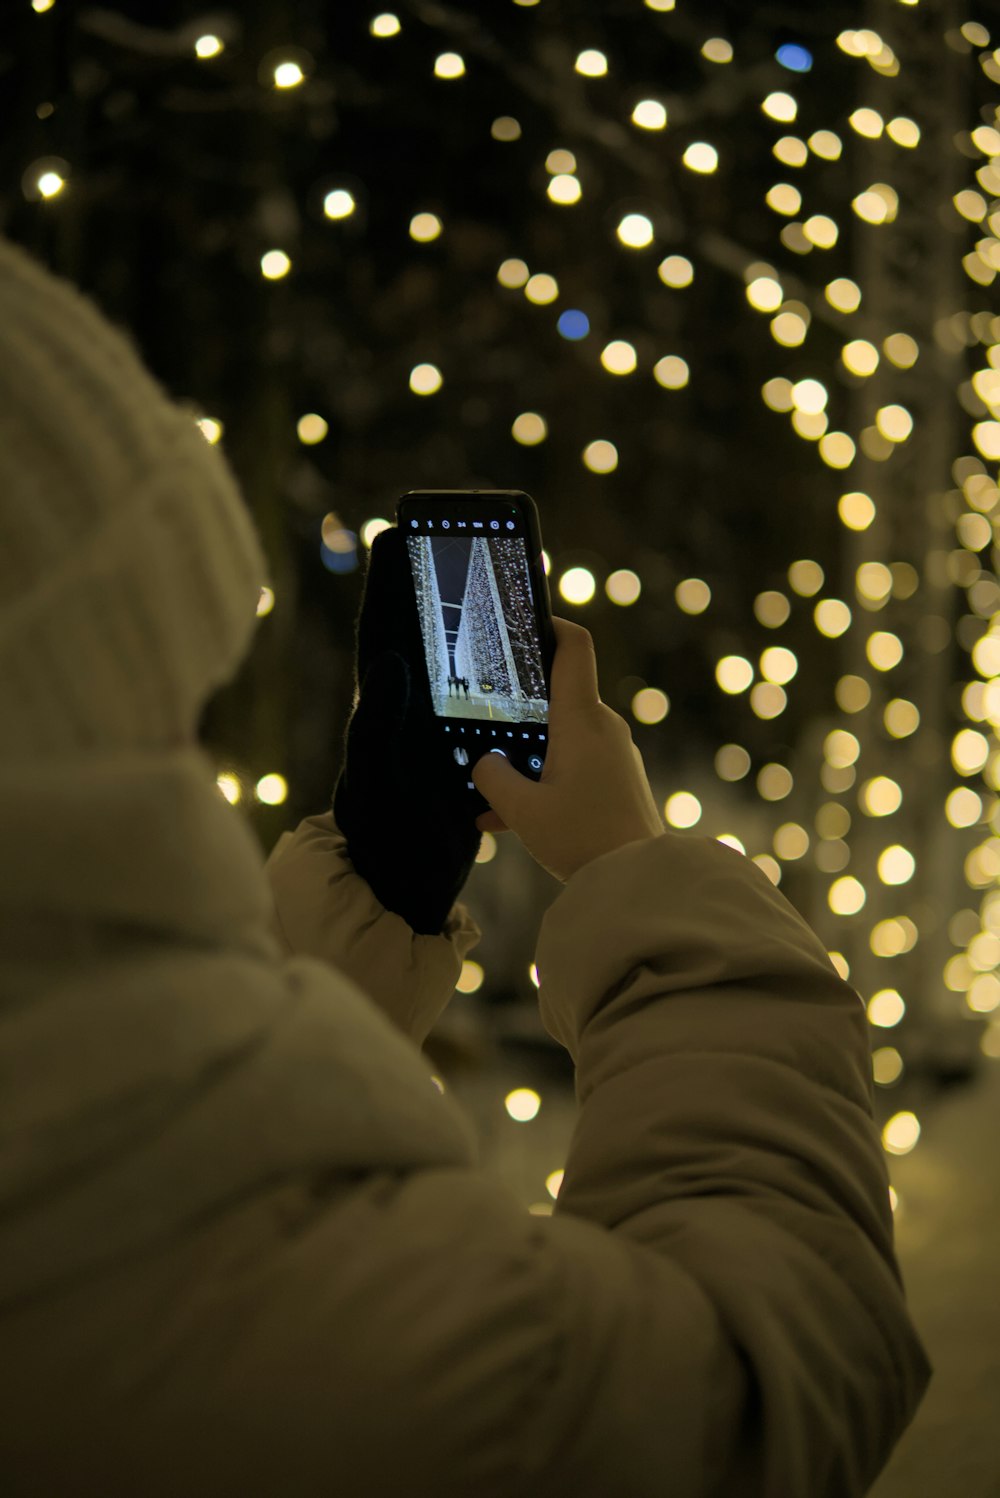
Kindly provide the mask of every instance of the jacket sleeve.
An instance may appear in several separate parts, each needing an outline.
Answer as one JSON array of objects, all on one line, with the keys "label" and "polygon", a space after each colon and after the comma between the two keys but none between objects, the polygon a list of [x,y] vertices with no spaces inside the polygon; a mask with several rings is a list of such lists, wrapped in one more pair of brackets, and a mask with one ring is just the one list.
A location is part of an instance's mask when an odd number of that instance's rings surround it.
[{"label": "jacket sleeve", "polygon": [[465,956],[481,940],[481,930],[462,903],[455,904],[441,935],[415,934],[401,916],[384,908],[350,863],[344,836],[338,831],[331,812],[304,819],[295,831],[282,834],[264,866],[274,900],[272,931],[285,955],[314,956],[349,976],[416,1045],[421,1048],[455,991]]}]

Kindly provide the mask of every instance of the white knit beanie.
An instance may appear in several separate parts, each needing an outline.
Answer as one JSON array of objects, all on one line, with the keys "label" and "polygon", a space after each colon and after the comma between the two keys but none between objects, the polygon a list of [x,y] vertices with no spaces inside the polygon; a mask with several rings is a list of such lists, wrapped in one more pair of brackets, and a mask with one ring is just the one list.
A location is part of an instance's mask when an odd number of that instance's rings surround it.
[{"label": "white knit beanie", "polygon": [[113,327],[91,300],[0,236],[0,759],[161,748],[194,740],[199,714],[211,691],[231,679],[249,646],[267,566],[250,516],[226,460],[145,368],[128,334]]}]

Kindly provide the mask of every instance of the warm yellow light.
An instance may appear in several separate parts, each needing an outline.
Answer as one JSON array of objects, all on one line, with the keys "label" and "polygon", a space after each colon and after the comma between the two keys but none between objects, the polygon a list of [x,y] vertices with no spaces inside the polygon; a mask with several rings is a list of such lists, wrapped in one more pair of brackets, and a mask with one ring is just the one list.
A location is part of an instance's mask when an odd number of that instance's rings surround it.
[{"label": "warm yellow light", "polygon": [[979,193],[971,189],[964,189],[953,196],[953,204],[960,215],[971,222],[980,222],[985,218],[988,211],[988,205],[986,199]]},{"label": "warm yellow light", "polygon": [[606,55],[597,49],[586,49],[577,56],[575,64],[575,70],[587,77],[598,77],[605,76],[608,71],[608,64]]},{"label": "warm yellow light", "polygon": [[903,1063],[901,1055],[895,1047],[879,1047],[873,1052],[872,1059],[873,1080],[880,1086],[889,1086],[896,1082],[902,1074],[903,1068]]},{"label": "warm yellow light", "polygon": [[[194,49],[196,55],[199,59],[206,60],[219,55],[223,50],[223,43],[219,37],[213,34],[206,34],[196,40]],[[39,8],[35,3],[35,9]]]},{"label": "warm yellow light", "polygon": [[337,220],[349,217],[356,209],[356,202],[351,192],[346,189],[335,189],[325,195],[323,204],[325,216],[333,220]]},{"label": "warm yellow light", "polygon": [[771,720],[779,716],[787,707],[787,694],[781,686],[766,682],[758,682],[752,688],[750,694],[750,706],[755,715],[764,720]]},{"label": "warm yellow light", "polygon": [[722,745],[716,754],[714,763],[716,773],[720,779],[729,782],[737,782],[747,775],[751,766],[751,756],[742,746],[734,744]]},{"label": "warm yellow light", "polygon": [[768,190],[765,201],[773,210],[787,216],[795,215],[801,206],[802,196],[798,189],[788,183],[776,183]]},{"label": "warm yellow light", "polygon": [[284,251],[272,250],[262,256],[260,262],[262,274],[266,279],[273,280],[281,279],[288,274],[291,268],[291,259]]},{"label": "warm yellow light", "polygon": [[785,798],[792,792],[794,781],[791,772],[784,766],[777,763],[769,763],[764,765],[758,773],[756,780],[758,793],[765,801],[776,802]]},{"label": "warm yellow light", "polygon": [[789,822],[778,827],[773,835],[772,846],[777,857],[785,861],[794,861],[806,855],[810,845],[809,833],[799,823]]},{"label": "warm yellow light", "polygon": [[889,671],[899,664],[903,657],[904,652],[902,643],[898,636],[889,631],[875,631],[866,640],[866,655],[872,666],[881,671]]},{"label": "warm yellow light", "polygon": [[902,804],[902,791],[898,783],[889,777],[883,775],[874,777],[863,784],[859,793],[859,805],[869,816],[880,817],[894,814]]},{"label": "warm yellow light", "polygon": [[904,333],[895,333],[888,336],[883,343],[883,349],[888,359],[899,368],[907,369],[912,367],[919,356],[919,346],[914,338]]},{"label": "warm yellow light", "polygon": [[618,451],[612,442],[602,439],[598,439],[588,444],[584,450],[582,456],[584,464],[592,473],[606,474],[611,472],[618,467]]},{"label": "warm yellow light", "polygon": [[559,288],[555,277],[544,273],[537,273],[530,276],[524,286],[524,294],[527,300],[536,305],[547,305],[556,300],[559,294]]},{"label": "warm yellow light", "polygon": [[631,704],[632,714],[639,723],[646,725],[653,725],[662,721],[668,714],[670,705],[668,696],[660,689],[649,687],[640,690],[633,696]]},{"label": "warm yellow light", "polygon": [[966,775],[974,774],[983,768],[989,755],[989,742],[985,735],[973,729],[962,729],[954,737],[951,747],[951,757],[953,766],[959,774]]},{"label": "warm yellow light", "polygon": [[762,653],[760,659],[760,671],[765,680],[778,685],[785,685],[794,678],[798,670],[798,659],[791,650],[783,647],[768,647]]},{"label": "warm yellow light", "polygon": [[848,673],[838,679],[835,688],[835,695],[838,706],[846,713],[851,714],[863,711],[868,705],[871,699],[871,688],[865,679],[853,674]]},{"label": "warm yellow light", "polygon": [[372,18],[369,27],[370,32],[374,37],[384,38],[396,35],[400,32],[401,27],[397,15],[390,13],[382,13]]},{"label": "warm yellow light", "polygon": [[755,616],[760,624],[767,628],[776,629],[788,621],[792,607],[784,594],[775,590],[766,590],[755,597],[753,608]]},{"label": "warm yellow light", "polygon": [[541,1096],[532,1088],[519,1088],[508,1093],[504,1100],[504,1106],[510,1118],[519,1122],[525,1122],[533,1120],[538,1114],[541,1104]]},{"label": "warm yellow light", "polygon": [[691,793],[682,791],[672,794],[667,800],[664,807],[665,819],[669,825],[682,829],[687,829],[697,824],[702,815],[702,807],[698,798]]},{"label": "warm yellow light", "polygon": [[870,933],[869,944],[874,955],[882,957],[891,957],[900,955],[908,949],[908,936],[901,921],[894,918],[890,918],[878,922]]},{"label": "warm yellow light", "polygon": [[658,360],[653,368],[653,376],[661,386],[668,389],[681,389],[689,383],[689,367],[686,361],[678,356],[668,355]]},{"label": "warm yellow light", "polygon": [[807,440],[816,441],[824,435],[829,425],[829,419],[825,412],[810,414],[797,410],[792,414],[792,425],[797,434]]},{"label": "warm yellow light", "polygon": [[820,439],[819,450],[822,460],[830,467],[841,470],[850,466],[854,459],[856,451],[855,444],[848,434],[841,432],[832,432]]},{"label": "warm yellow light", "polygon": [[455,985],[457,991],[461,993],[470,993],[475,992],[482,986],[484,978],[484,970],[481,964],[471,959],[463,959],[460,975]]},{"label": "warm yellow light", "polygon": [[803,379],[794,385],[791,392],[792,402],[797,410],[806,414],[817,414],[823,411],[827,405],[828,395],[827,389],[821,382],[814,379]]},{"label": "warm yellow light", "polygon": [[882,1142],[886,1151],[896,1156],[910,1153],[920,1138],[920,1125],[916,1115],[908,1111],[903,1111],[892,1116],[885,1125],[882,1131]]},{"label": "warm yellow light", "polygon": [[216,776],[216,785],[228,803],[236,805],[242,798],[242,788],[238,777],[232,772],[223,771]]},{"label": "warm yellow light", "polygon": [[862,298],[860,289],[855,282],[847,278],[837,278],[825,287],[825,296],[830,305],[840,312],[847,314],[855,312],[860,305]]},{"label": "warm yellow light", "polygon": [[577,606],[581,606],[590,602],[596,592],[596,582],[593,574],[587,567],[579,566],[568,569],[558,580],[558,592],[563,599]]},{"label": "warm yellow light", "polygon": [[1000,675],[1000,633],[991,632],[980,637],[974,646],[972,652],[972,661],[977,671],[981,675],[988,678]]},{"label": "warm yellow light", "polygon": [[892,987],[878,991],[869,1001],[867,1007],[867,1016],[870,1023],[881,1028],[892,1028],[901,1022],[906,1011],[906,1005],[898,991]]},{"label": "warm yellow light", "polygon": [[972,428],[972,436],[977,448],[984,457],[992,461],[1000,460],[1000,421],[981,421]]},{"label": "warm yellow light", "polygon": [[827,215],[818,214],[812,216],[806,220],[803,226],[803,232],[806,238],[814,245],[819,248],[826,249],[832,248],[836,243],[839,236],[839,231],[836,222]]},{"label": "warm yellow light", "polygon": [[728,655],[718,661],[715,671],[716,680],[721,689],[728,694],[735,695],[747,690],[753,681],[754,669],[750,661],[740,656]]},{"label": "warm yellow light", "polygon": [[887,731],[893,738],[902,738],[912,735],[920,724],[920,714],[915,704],[905,699],[897,699],[890,700],[884,711],[883,720]]},{"label": "warm yellow light", "polygon": [[844,634],[851,624],[851,610],[845,602],[835,599],[826,599],[819,602],[814,609],[814,622],[819,632],[827,638],[837,638]]},{"label": "warm yellow light", "polygon": [[794,405],[792,393],[793,387],[791,381],[784,377],[776,377],[767,381],[762,388],[762,397],[769,408],[775,411],[784,413],[792,410]]},{"label": "warm yellow light", "polygon": [[548,428],[545,419],[539,414],[535,412],[526,412],[518,414],[512,425],[511,433],[515,441],[524,446],[536,446],[545,440],[548,434]]},{"label": "warm yellow light", "polygon": [[771,322],[771,332],[776,342],[786,347],[799,347],[804,341],[807,330],[807,323],[799,313],[786,310],[778,314]]},{"label": "warm yellow light", "polygon": [[288,789],[287,782],[283,776],[277,773],[269,773],[261,777],[256,783],[255,794],[260,802],[270,805],[277,805],[286,801]]},{"label": "warm yellow light", "polygon": [[701,174],[709,174],[714,172],[718,165],[718,151],[711,145],[704,142],[696,142],[688,146],[682,157],[683,163],[689,169]]},{"label": "warm yellow light", "polygon": [[808,139],[808,144],[813,153],[827,160],[838,160],[842,152],[842,143],[839,137],[832,131],[820,130],[811,135]]},{"label": "warm yellow light", "polygon": [[868,562],[860,565],[856,571],[855,586],[859,598],[878,603],[884,602],[891,592],[893,581],[892,572],[884,563]]},{"label": "warm yellow light", "polygon": [[641,593],[641,582],[637,574],[629,569],[619,569],[609,575],[605,583],[605,592],[612,602],[623,607],[632,605],[637,601]]},{"label": "warm yellow light", "polygon": [[499,141],[508,142],[519,139],[522,133],[520,124],[514,117],[506,116],[496,117],[491,126],[491,137]]},{"label": "warm yellow light", "polygon": [[[918,145],[921,137],[919,126],[911,119],[907,117],[896,117],[889,121],[886,127],[886,132],[895,143],[902,147],[912,149]],[[916,0],[903,0],[903,3],[916,3]]]},{"label": "warm yellow light", "polygon": [[719,64],[729,63],[733,57],[733,49],[731,44],[723,38],[711,38],[704,43],[701,49],[702,55],[709,61]]},{"label": "warm yellow light", "polygon": [[293,61],[287,61],[277,65],[274,70],[274,83],[276,88],[283,89],[295,87],[304,82],[305,76],[299,64]]},{"label": "warm yellow light", "polygon": [[618,224],[616,234],[621,243],[630,248],[643,248],[652,243],[654,235],[652,222],[647,216],[637,213],[631,213],[624,216]]},{"label": "warm yellow light", "polygon": [[464,61],[460,54],[452,52],[448,52],[439,55],[435,60],[434,71],[436,77],[443,79],[453,79],[465,75],[465,66]]},{"label": "warm yellow light", "polygon": [[852,201],[852,206],[858,217],[870,224],[877,225],[886,222],[889,216],[889,208],[883,197],[873,190],[869,189],[856,196]]},{"label": "warm yellow light", "polygon": [[522,259],[512,258],[504,261],[500,266],[497,273],[497,278],[500,284],[510,289],[516,289],[524,286],[529,276],[529,268]]},{"label": "warm yellow light", "polygon": [[300,418],[297,424],[297,434],[300,442],[304,445],[315,445],[324,440],[328,433],[328,424],[322,416],[316,413],[307,413]]},{"label": "warm yellow light", "polygon": [[762,103],[761,107],[764,113],[773,119],[782,122],[791,122],[797,117],[797,104],[793,96],[786,92],[776,91],[768,95]]},{"label": "warm yellow light", "polygon": [[823,585],[825,575],[820,565],[812,559],[800,559],[790,564],[787,574],[791,588],[800,596],[807,597],[814,596]]},{"label": "warm yellow light", "polygon": [[686,257],[679,255],[672,255],[665,258],[658,267],[658,274],[661,280],[668,286],[679,289],[690,285],[694,278],[694,269],[692,263]]},{"label": "warm yellow light", "polygon": [[661,102],[650,100],[642,100],[635,105],[631,117],[632,121],[637,127],[649,130],[658,130],[666,127],[668,119],[667,111]]},{"label": "warm yellow light", "polygon": [[409,229],[410,237],[416,241],[422,243],[431,242],[442,234],[442,222],[435,214],[427,212],[415,214],[410,222]]},{"label": "warm yellow light", "polygon": [[849,116],[849,122],[857,133],[871,139],[876,139],[880,137],[883,131],[884,123],[882,116],[872,108],[858,108]]},{"label": "warm yellow light", "polygon": [[829,908],[835,915],[852,915],[860,911],[866,901],[866,892],[861,882],[852,876],[843,876],[833,881],[827,895]]},{"label": "warm yellow light", "polygon": [[480,846],[475,858],[476,864],[484,864],[493,860],[498,850],[498,842],[491,832],[482,832]]},{"label": "warm yellow light", "polygon": [[771,277],[761,276],[752,280],[746,287],[746,297],[750,304],[758,310],[768,312],[773,311],[780,307],[784,298],[784,294],[779,282]]},{"label": "warm yellow light", "polygon": [[836,768],[844,768],[857,762],[860,752],[860,742],[854,734],[842,729],[833,729],[826,735],[823,746],[824,758],[828,763]]},{"label": "warm yellow light", "polygon": [[845,367],[854,374],[868,376],[875,372],[879,362],[879,354],[875,346],[867,340],[859,339],[850,342],[843,347],[841,355]]},{"label": "warm yellow light", "polygon": [[948,823],[957,828],[966,828],[974,825],[980,820],[983,810],[982,798],[968,786],[955,788],[948,796],[945,803],[945,812]]},{"label": "warm yellow light", "polygon": [[440,389],[443,383],[443,377],[439,367],[429,363],[423,363],[414,367],[409,378],[409,387],[413,393],[423,396],[432,395]]},{"label": "warm yellow light", "polygon": [[637,363],[636,351],[633,345],[624,340],[615,340],[606,345],[600,356],[601,363],[608,372],[618,375],[626,375],[635,371]]},{"label": "warm yellow light", "polygon": [[803,140],[794,136],[785,136],[778,140],[772,148],[773,155],[784,164],[793,167],[801,167],[805,165],[808,159],[808,148]]},{"label": "warm yellow light", "polygon": [[913,430],[913,419],[909,411],[901,405],[889,405],[879,409],[876,414],[876,425],[880,433],[891,442],[898,443],[907,440]]},{"label": "warm yellow light", "polygon": [[545,1180],[546,1189],[553,1198],[557,1200],[564,1178],[564,1169],[559,1169],[549,1173]]},{"label": "warm yellow light", "polygon": [[699,578],[689,578],[681,581],[675,589],[675,601],[682,611],[690,615],[699,615],[707,609],[711,601],[711,589],[705,581]]},{"label": "warm yellow light", "polygon": [[272,612],[275,604],[275,594],[272,588],[266,585],[262,585],[259,592],[258,602],[256,608],[256,617],[264,617]]},{"label": "warm yellow light", "polygon": [[982,125],[972,130],[971,139],[974,145],[984,154],[992,158],[1000,154],[1000,130],[990,126]]}]

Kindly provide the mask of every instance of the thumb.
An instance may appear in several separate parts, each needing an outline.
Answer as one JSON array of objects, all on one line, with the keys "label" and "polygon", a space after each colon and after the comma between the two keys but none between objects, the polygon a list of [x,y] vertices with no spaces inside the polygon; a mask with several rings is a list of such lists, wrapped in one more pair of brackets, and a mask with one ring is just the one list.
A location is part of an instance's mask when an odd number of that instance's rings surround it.
[{"label": "thumb", "polygon": [[472,779],[477,789],[506,823],[510,824],[511,813],[516,821],[516,810],[523,788],[527,781],[514,767],[502,750],[496,749],[488,752],[477,761],[472,770]]}]

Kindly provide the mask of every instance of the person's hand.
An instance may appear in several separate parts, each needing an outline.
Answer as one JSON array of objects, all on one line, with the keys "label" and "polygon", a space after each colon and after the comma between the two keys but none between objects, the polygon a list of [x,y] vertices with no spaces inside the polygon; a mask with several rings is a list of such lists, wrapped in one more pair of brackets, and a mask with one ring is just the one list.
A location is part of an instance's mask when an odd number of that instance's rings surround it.
[{"label": "person's hand", "polygon": [[[557,646],[553,664],[549,716],[549,746],[539,781],[521,775],[501,752],[491,750],[474,765],[471,779],[494,810],[479,816],[476,825],[483,830],[512,830],[537,862],[563,883],[589,861],[628,842],[664,834],[666,830],[655,803],[638,750],[625,720],[600,700],[593,639],[588,630],[572,621],[554,618]],[[493,814],[501,826],[486,821]]]},{"label": "person's hand", "polygon": [[395,526],[379,532],[372,545],[363,599],[357,622],[356,705],[346,730],[344,766],[332,797],[333,820],[346,839],[349,860],[385,908],[402,916],[416,933],[439,934],[474,864],[482,838],[465,783],[469,773],[449,760],[429,693],[417,607],[404,539]]}]

